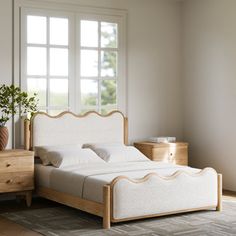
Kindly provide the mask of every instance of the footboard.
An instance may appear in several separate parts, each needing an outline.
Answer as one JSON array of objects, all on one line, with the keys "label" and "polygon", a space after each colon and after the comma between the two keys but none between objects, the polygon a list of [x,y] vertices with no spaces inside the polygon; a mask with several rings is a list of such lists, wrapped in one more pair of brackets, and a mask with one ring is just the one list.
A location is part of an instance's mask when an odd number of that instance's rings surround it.
[{"label": "footboard", "polygon": [[178,171],[174,174],[168,177],[162,177],[155,173],[150,173],[143,178],[138,180],[132,180],[124,176],[120,176],[114,179],[110,185],[104,187],[104,226],[105,228],[109,227],[110,222],[117,222],[149,217],[165,215],[198,210],[218,208],[216,209],[221,211],[222,180],[221,175],[211,168],[206,168],[195,174],[189,173],[185,171]]}]

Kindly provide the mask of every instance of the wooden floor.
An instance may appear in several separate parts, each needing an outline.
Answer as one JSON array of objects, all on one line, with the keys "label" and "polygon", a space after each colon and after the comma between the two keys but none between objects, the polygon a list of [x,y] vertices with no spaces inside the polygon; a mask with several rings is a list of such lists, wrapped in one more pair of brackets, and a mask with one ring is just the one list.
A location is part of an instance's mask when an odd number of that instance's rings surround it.
[{"label": "wooden floor", "polygon": [[[0,201],[0,213],[8,212],[21,211],[21,210],[45,208],[54,207],[58,205],[60,205],[59,204],[40,198],[35,198],[31,207],[27,208],[24,201]],[[42,234],[37,233],[25,228],[22,226],[4,218],[0,216],[0,236],[39,236]],[[223,199],[236,201],[236,192],[226,191],[224,191],[224,194]]]}]

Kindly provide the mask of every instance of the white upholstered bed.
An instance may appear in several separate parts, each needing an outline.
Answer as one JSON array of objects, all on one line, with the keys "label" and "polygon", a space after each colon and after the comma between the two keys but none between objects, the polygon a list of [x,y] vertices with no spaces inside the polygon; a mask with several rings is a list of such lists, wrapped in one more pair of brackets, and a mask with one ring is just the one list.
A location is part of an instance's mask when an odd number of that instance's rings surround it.
[{"label": "white upholstered bed", "polygon": [[[206,209],[221,209],[222,180],[221,175],[216,173],[215,169],[207,168],[201,170],[184,166],[148,161],[136,161],[138,162],[96,163],[70,166],[62,168],[56,168],[52,166],[45,166],[41,164],[37,164],[35,168],[36,172],[37,193],[41,196],[88,212],[103,217],[103,228],[109,228],[111,222],[117,222],[149,217]],[[30,123],[25,122],[25,149],[33,149],[38,146],[51,145],[63,145],[77,142],[84,143],[90,142],[96,143],[122,142],[127,144],[127,120],[121,112],[115,111],[106,116],[102,116],[94,112],[90,112],[82,116],[77,116],[69,112],[65,112],[55,117],[51,117],[44,113],[38,113],[33,116]]]}]

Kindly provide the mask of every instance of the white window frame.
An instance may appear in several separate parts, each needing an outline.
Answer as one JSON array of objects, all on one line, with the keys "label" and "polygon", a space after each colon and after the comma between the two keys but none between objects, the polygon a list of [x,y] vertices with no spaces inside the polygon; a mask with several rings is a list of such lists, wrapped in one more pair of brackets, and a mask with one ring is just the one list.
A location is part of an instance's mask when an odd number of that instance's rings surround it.
[{"label": "white window frame", "polygon": [[[122,111],[126,116],[127,112],[127,67],[126,63],[127,59],[126,44],[126,24],[127,12],[126,10],[102,8],[80,6],[77,2],[72,0],[68,3],[62,1],[57,3],[50,1],[44,2],[28,0],[15,0],[14,9],[14,21],[15,25],[14,34],[14,62],[15,60],[14,72],[15,84],[20,86],[24,89],[27,87],[24,80],[26,67],[21,71],[22,66],[21,63],[25,61],[25,57],[24,52],[20,51],[24,40],[21,36],[26,33],[21,30],[25,30],[21,23],[23,15],[27,12],[33,12],[45,15],[45,12],[51,16],[60,17],[64,15],[71,18],[70,21],[74,23],[70,25],[71,31],[69,35],[75,32],[76,35],[70,36],[76,40],[70,42],[71,49],[69,60],[69,79],[74,81],[69,83],[69,109],[76,113],[80,113],[81,106],[80,95],[75,91],[80,91],[80,57],[79,48],[75,42],[79,36],[79,20],[81,19],[105,21],[118,23],[118,40],[119,46],[118,66],[117,70],[119,75],[117,82],[117,109]],[[21,22],[19,25],[19,20],[21,18]],[[73,21],[73,16],[75,20]]]},{"label": "white window frame", "polygon": [[[85,14],[78,14],[77,17],[76,22],[78,22],[76,31],[78,40],[80,37],[80,21],[85,20],[98,21],[98,23],[103,22],[107,22],[116,23],[118,27],[118,37],[117,39],[118,43],[117,48],[102,48],[100,45],[100,27],[98,27],[98,47],[93,48],[98,51],[98,70],[101,70],[100,65],[100,55],[101,51],[115,51],[118,53],[117,70],[117,75],[113,78],[116,80],[116,84],[117,98],[116,96],[117,104],[117,109],[123,111],[123,113],[126,113],[126,80],[118,78],[126,78],[126,70],[122,68],[126,68],[125,64],[125,57],[122,52],[125,49],[122,49],[123,42],[122,38],[123,32],[121,19],[118,17],[112,16],[104,16]],[[84,47],[77,44],[76,61],[77,62],[76,69],[76,73],[77,77],[76,82],[86,77],[81,76],[80,75],[80,49],[92,49],[93,47]],[[87,77],[89,79],[94,79],[98,81],[98,95],[99,103],[101,102],[100,98],[101,92],[101,84],[102,80],[113,79],[112,77],[103,77],[99,76],[93,77]],[[78,103],[77,104],[76,111],[79,112],[83,109],[89,108],[88,106],[83,106],[81,102],[81,96],[78,96],[77,99]],[[98,104],[98,112],[101,112],[101,108],[102,108],[101,104]],[[77,84],[77,90],[80,91],[80,83]],[[125,94],[124,94],[119,91],[125,91]]]},{"label": "white window frame", "polygon": [[[75,74],[74,70],[75,62],[75,54],[73,53],[75,50],[74,40],[75,40],[73,28],[75,23],[74,20],[74,15],[70,13],[59,11],[54,11],[37,9],[23,8],[21,10],[21,73],[20,80],[21,88],[25,91],[27,91],[27,46],[42,47],[46,48],[47,61],[46,70],[47,71],[46,76],[31,76],[38,78],[46,78],[47,87],[46,88],[46,107],[39,107],[39,108],[47,111],[54,110],[74,110],[75,104],[74,105],[75,99],[74,100],[75,92]],[[27,15],[43,16],[47,18],[47,31],[46,35],[47,37],[46,44],[31,44],[27,43],[26,34],[27,36]],[[49,40],[49,17],[67,18],[69,22],[68,27],[68,46],[54,45],[50,45]],[[51,76],[49,73],[50,62],[49,57],[50,48],[67,48],[69,57],[68,58],[68,76]],[[50,87],[49,83],[51,78],[62,79],[68,77],[68,106],[49,106],[50,94]]]}]

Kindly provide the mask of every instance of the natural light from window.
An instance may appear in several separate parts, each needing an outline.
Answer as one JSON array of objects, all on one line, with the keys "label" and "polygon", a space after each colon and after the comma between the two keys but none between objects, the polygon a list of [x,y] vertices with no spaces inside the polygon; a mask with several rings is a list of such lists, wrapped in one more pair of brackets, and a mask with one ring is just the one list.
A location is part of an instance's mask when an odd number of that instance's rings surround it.
[{"label": "natural light from window", "polygon": [[21,31],[26,33],[22,38],[23,45],[22,52],[22,83],[30,94],[37,93],[39,100],[39,109],[53,115],[65,110],[77,111],[78,113],[82,113],[92,110],[105,114],[118,108],[118,82],[121,76],[119,73],[119,55],[120,57],[119,30],[118,23],[114,21],[109,22],[108,20],[103,21],[100,17],[90,20],[88,15],[85,20],[81,17],[62,14],[59,11],[57,17],[55,12],[52,14],[41,9],[39,15],[35,9],[31,12],[29,8],[25,15],[25,30]]},{"label": "natural light from window", "polygon": [[95,110],[102,113],[106,113],[117,108],[117,68],[118,46],[117,40],[118,28],[116,23],[114,23],[95,21],[81,20],[80,25],[81,30],[80,31],[81,39],[80,52],[81,58],[80,69],[81,91],[81,101],[82,111]]}]

